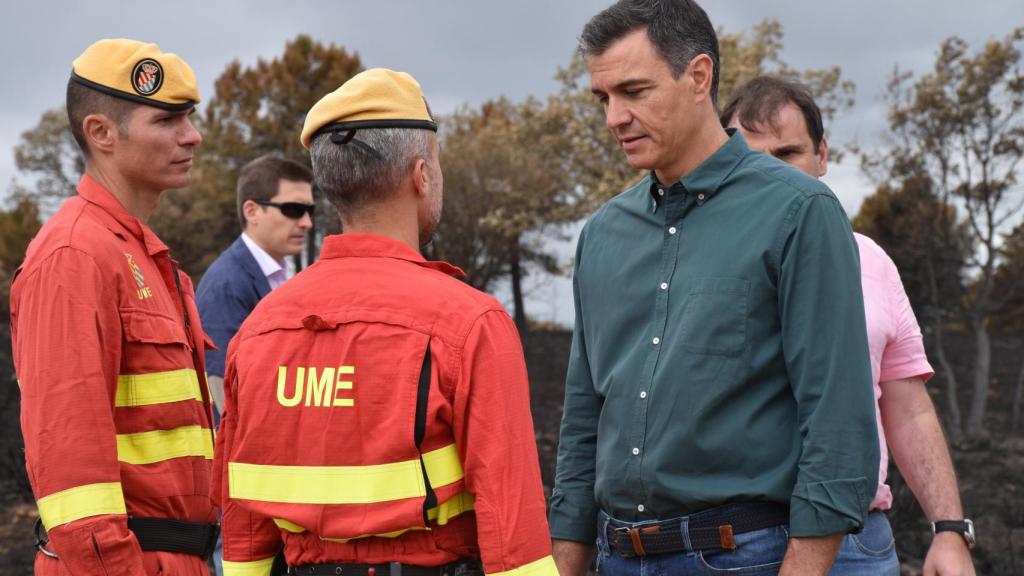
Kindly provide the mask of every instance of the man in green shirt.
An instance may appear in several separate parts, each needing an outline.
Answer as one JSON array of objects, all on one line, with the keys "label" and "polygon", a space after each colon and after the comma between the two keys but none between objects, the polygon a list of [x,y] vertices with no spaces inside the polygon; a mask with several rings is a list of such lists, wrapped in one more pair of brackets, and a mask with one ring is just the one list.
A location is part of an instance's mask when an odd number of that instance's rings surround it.
[{"label": "man in green shirt", "polygon": [[580,45],[590,70],[593,91],[605,106],[607,122],[631,165],[652,173],[598,210],[583,229],[578,243],[574,284],[576,316],[550,521],[556,561],[563,575],[585,574],[596,539],[601,574],[680,574],[742,569],[742,574],[826,574],[844,533],[861,529],[877,482],[879,456],[856,246],[840,202],[825,185],[778,160],[750,151],[741,135],[721,129],[714,109],[718,72],[718,40],[704,11],[692,1],[623,0],[593,18],[582,31]]}]

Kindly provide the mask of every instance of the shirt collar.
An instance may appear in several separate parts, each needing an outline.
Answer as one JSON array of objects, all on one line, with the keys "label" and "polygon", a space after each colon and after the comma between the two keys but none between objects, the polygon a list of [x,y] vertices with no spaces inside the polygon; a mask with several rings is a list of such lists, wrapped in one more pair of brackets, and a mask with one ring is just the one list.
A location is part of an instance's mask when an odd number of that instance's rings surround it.
[{"label": "shirt collar", "polygon": [[105,224],[114,233],[123,239],[126,239],[125,232],[131,235],[146,245],[147,253],[152,256],[164,252],[169,252],[168,247],[143,223],[127,212],[118,199],[109,190],[86,174],[81,179],[77,188],[79,196],[84,200],[97,207],[107,216]]},{"label": "shirt collar", "polygon": [[243,242],[252,254],[264,275],[268,278],[277,273],[285,270],[285,263],[277,260],[270,255],[253,240],[248,235],[243,232],[241,235]]},{"label": "shirt collar", "polygon": [[326,237],[323,243],[320,258],[325,259],[356,257],[392,258],[410,262],[423,267],[433,269],[454,277],[465,277],[465,273],[458,267],[442,261],[427,261],[421,254],[404,243],[388,237],[378,235],[345,233]]},{"label": "shirt collar", "polygon": [[716,195],[722,183],[746,155],[751,152],[741,134],[734,128],[725,129],[730,138],[710,156],[688,174],[678,181],[666,186],[659,182],[654,172],[650,172],[650,193],[656,206],[661,200],[663,196],[658,190],[664,189],[666,194],[674,190],[680,189],[693,195],[697,201],[697,205],[702,205]]}]

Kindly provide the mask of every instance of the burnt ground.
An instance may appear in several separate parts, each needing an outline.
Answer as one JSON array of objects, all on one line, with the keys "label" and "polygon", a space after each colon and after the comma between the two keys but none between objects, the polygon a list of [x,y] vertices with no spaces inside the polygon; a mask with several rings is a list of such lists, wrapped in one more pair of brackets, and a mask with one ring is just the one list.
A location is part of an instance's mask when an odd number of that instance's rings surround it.
[{"label": "burnt ground", "polygon": [[[1007,432],[1013,387],[1023,358],[1024,343],[1016,341],[996,341],[993,352],[993,381],[986,424],[991,436],[987,438],[959,444],[952,449],[967,514],[975,519],[980,543],[974,554],[978,575],[1024,575],[1024,430],[1013,436]],[[24,474],[18,418],[18,394],[10,362],[7,335],[0,332],[0,423],[4,428],[0,436],[0,519],[0,576],[32,574],[31,530],[37,515]],[[570,334],[564,331],[538,331],[527,334],[524,340],[531,380],[531,397],[545,491],[549,492],[552,484],[562,406],[563,383],[569,350]],[[895,496],[895,504],[890,516],[895,532],[904,575],[919,575],[931,536],[929,528],[914,498],[893,468],[890,477]],[[967,338],[959,338],[963,346],[954,346],[953,362],[965,366],[969,349]],[[966,371],[961,377],[960,403],[966,415],[969,391]],[[930,386],[936,406],[943,412],[946,404],[939,386]]]}]

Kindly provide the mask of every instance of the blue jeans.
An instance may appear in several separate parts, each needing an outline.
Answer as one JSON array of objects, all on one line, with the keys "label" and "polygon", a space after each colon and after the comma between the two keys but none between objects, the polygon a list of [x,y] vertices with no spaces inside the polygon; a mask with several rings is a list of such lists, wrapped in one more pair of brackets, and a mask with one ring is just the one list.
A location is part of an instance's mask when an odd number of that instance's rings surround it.
[{"label": "blue jeans", "polygon": [[829,576],[899,576],[900,570],[891,525],[882,511],[873,511],[869,515],[860,534],[849,534],[844,538]]},{"label": "blue jeans", "polygon": [[[735,535],[734,539],[737,549],[732,551],[725,550],[696,551],[691,548],[679,552],[629,558],[623,558],[610,548],[607,539],[607,527],[634,527],[652,523],[631,523],[617,520],[600,511],[598,521],[597,568],[599,575],[620,576],[728,575],[743,576],[773,576],[778,573],[788,544],[788,526],[782,525]],[[688,526],[691,516],[678,518],[685,543],[689,543]],[[743,507],[742,503],[727,506]]]}]

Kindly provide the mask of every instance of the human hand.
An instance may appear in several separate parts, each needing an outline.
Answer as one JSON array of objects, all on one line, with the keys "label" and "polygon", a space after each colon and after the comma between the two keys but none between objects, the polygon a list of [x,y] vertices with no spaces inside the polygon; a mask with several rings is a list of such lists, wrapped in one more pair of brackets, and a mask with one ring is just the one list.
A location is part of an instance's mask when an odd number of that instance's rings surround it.
[{"label": "human hand", "polygon": [[975,571],[968,547],[960,534],[953,532],[939,532],[934,537],[924,563],[924,576],[975,576]]}]

